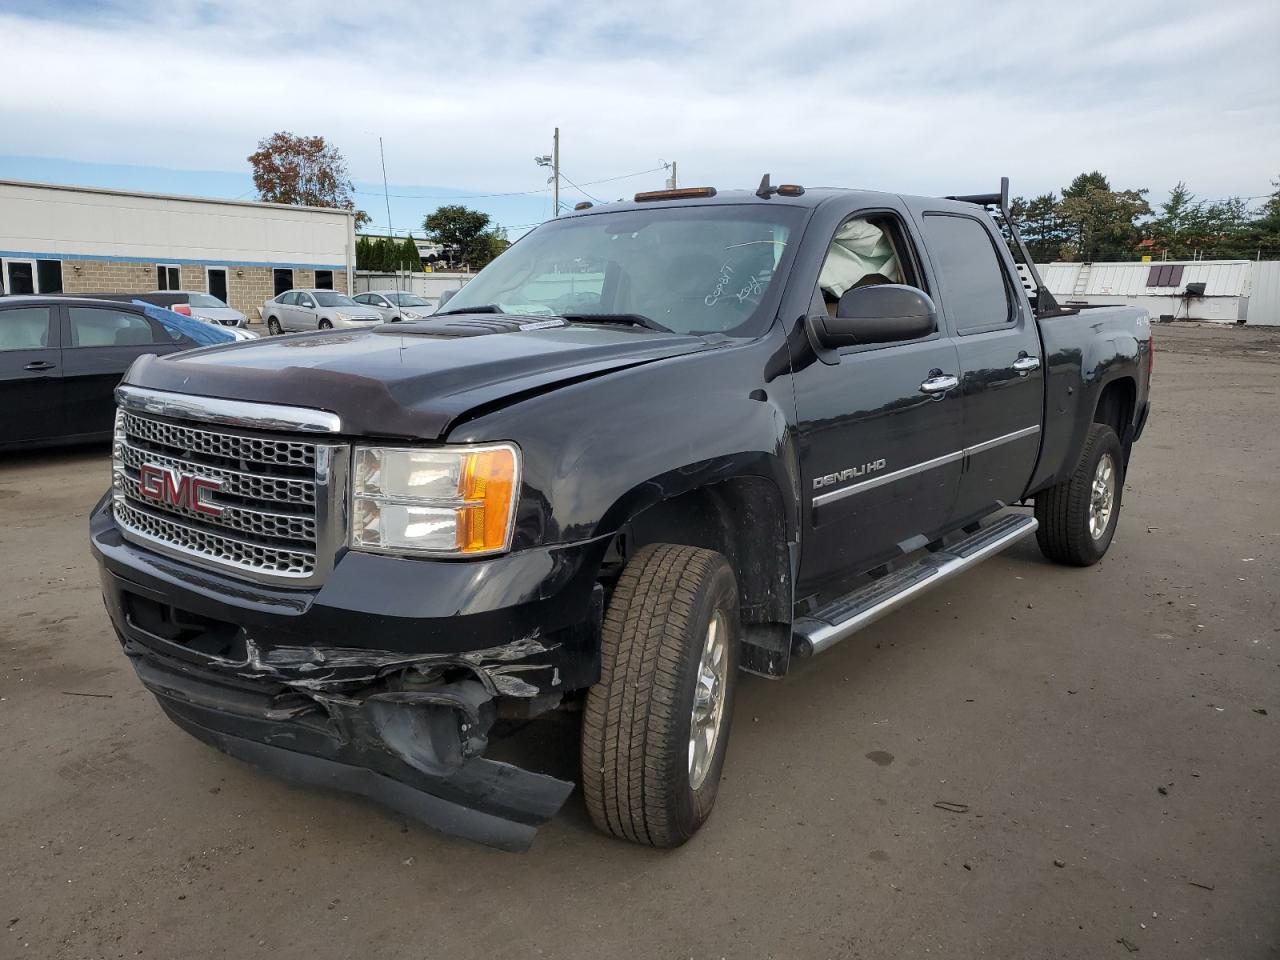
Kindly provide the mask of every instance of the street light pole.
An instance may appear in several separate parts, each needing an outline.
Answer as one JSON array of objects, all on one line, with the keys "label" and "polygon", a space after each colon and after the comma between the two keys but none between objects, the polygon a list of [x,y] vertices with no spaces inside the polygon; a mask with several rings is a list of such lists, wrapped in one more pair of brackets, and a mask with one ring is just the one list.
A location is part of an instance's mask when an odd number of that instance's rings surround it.
[{"label": "street light pole", "polygon": [[554,128],[553,149],[553,196],[554,216],[558,216],[560,212],[559,196],[560,176],[560,132],[558,127]]}]

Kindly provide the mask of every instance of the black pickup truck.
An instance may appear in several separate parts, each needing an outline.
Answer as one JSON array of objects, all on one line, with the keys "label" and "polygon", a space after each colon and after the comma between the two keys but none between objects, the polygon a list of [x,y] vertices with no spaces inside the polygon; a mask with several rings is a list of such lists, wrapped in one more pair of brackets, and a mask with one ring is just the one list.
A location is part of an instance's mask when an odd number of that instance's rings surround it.
[{"label": "black pickup truck", "polygon": [[[674,847],[708,818],[718,789],[739,670],[774,679],[910,599],[1034,532],[1045,555],[1068,566],[1096,563],[1114,537],[1127,461],[1147,418],[1152,349],[1148,316],[1133,307],[1060,308],[1043,286],[1014,229],[1006,243],[1007,192],[943,199],[770,184],[753,191],[671,190],[577,211],[540,226],[482,271],[432,318],[361,331],[323,331],[138,359],[117,391],[112,488],[91,515],[91,537],[112,626],[142,681],[176,724],[221,750],[299,781],[363,794],[446,831],[517,850],[571,793],[573,783],[485,756],[491,737],[553,710],[581,714],[581,781],[589,814],[602,830],[639,843]],[[1018,260],[1034,279],[1030,297],[1018,278]]]}]

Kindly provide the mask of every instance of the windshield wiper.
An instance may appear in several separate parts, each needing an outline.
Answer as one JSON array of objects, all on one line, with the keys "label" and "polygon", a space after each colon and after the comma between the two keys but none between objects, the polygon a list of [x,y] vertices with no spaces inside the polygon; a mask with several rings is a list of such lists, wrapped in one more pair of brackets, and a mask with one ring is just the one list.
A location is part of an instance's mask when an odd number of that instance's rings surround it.
[{"label": "windshield wiper", "polygon": [[644,315],[633,313],[564,313],[558,315],[563,319],[574,322],[609,324],[622,324],[641,327],[651,330],[660,332],[673,333],[671,329]]}]

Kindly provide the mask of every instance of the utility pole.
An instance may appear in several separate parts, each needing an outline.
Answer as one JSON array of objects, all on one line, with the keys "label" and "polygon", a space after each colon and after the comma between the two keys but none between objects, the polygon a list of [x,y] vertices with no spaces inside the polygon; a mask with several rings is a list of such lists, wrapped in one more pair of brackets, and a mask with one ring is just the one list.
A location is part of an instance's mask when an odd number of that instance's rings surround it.
[{"label": "utility pole", "polygon": [[560,132],[558,126],[554,129],[553,148],[553,200],[554,216],[558,217],[560,212],[559,194],[560,178]]},{"label": "utility pole", "polygon": [[[389,190],[387,180],[385,165],[385,154],[383,144],[383,138],[379,136],[379,141],[381,165],[384,184],[384,197],[386,205],[388,234],[394,242],[394,233],[391,223],[391,214],[389,200]],[[396,285],[398,291],[400,288],[400,272],[397,268],[396,273]]]},{"label": "utility pole", "polygon": [[677,189],[677,161],[672,161],[670,165],[671,174],[667,181],[667,189]]},{"label": "utility pole", "polygon": [[558,216],[560,212],[559,192],[560,184],[560,131],[556,126],[553,137],[553,154],[536,156],[534,160],[538,166],[551,169],[552,175],[548,182],[553,184],[553,218]]}]

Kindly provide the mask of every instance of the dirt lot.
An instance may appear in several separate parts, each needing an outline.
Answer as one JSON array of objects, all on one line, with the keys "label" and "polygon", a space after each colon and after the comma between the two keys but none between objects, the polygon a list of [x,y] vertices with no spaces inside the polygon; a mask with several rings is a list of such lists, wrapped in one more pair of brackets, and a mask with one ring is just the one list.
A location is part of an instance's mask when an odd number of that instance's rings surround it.
[{"label": "dirt lot", "polygon": [[[1154,412],[1128,478],[1121,528],[1109,557],[1093,570],[1050,567],[1030,541],[808,664],[782,683],[745,679],[717,811],[699,837],[676,853],[638,849],[595,834],[576,795],[527,855],[508,855],[443,837],[356,800],[293,789],[197,743],[169,723],[137,682],[109,634],[86,544],[86,514],[109,480],[105,450],[9,457],[0,468],[0,957],[640,957],[1095,958],[1259,958],[1280,956],[1280,485],[1280,330],[1160,328]],[[936,800],[968,805],[963,814],[934,807]]]}]

